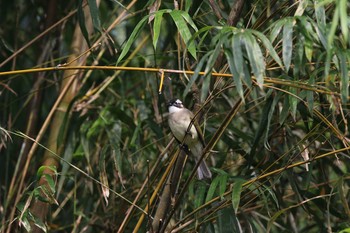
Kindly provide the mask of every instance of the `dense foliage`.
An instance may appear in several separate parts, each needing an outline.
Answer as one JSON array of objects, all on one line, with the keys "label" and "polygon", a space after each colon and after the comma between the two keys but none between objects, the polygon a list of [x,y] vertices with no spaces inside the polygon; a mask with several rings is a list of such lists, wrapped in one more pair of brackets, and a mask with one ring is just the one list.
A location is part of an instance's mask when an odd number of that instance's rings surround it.
[{"label": "dense foliage", "polygon": [[[197,1],[115,1],[83,0],[64,3],[60,1],[0,1],[0,171],[0,232],[29,231],[70,232],[147,232],[159,232],[350,232],[349,152],[350,148],[349,119],[350,3],[346,0]],[[167,122],[167,101],[175,97],[182,99],[186,106],[196,112],[207,142],[206,152],[203,156],[210,165],[213,180],[199,181],[195,175],[195,160],[187,157],[172,137]]]}]

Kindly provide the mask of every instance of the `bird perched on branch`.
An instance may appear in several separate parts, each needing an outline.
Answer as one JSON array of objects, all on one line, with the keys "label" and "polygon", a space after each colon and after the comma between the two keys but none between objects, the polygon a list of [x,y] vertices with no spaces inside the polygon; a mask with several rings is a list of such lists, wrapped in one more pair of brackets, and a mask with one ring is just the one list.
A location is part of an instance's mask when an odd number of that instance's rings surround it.
[{"label": "bird perched on branch", "polygon": [[[193,122],[191,128],[189,127],[193,119],[194,115],[191,111],[184,107],[182,103],[179,99],[176,99],[169,101],[168,106],[169,114],[168,123],[171,130],[174,136],[179,143],[182,144],[189,154],[194,156],[196,163],[202,155],[205,145],[203,135],[201,129],[196,121]],[[211,179],[212,175],[207,165],[203,159],[198,168],[197,172],[199,180],[206,179]]]}]

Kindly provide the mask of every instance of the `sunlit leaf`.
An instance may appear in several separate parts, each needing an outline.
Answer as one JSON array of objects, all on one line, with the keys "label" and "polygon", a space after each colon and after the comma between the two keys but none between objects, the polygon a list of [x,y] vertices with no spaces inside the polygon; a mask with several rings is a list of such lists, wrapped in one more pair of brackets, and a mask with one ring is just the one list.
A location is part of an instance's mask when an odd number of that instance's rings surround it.
[{"label": "sunlit leaf", "polygon": [[298,6],[297,10],[296,10],[294,15],[296,16],[300,16],[303,15],[303,14],[305,10],[308,5],[308,0],[300,0]]},{"label": "sunlit leaf", "polygon": [[283,50],[283,60],[285,67],[286,71],[288,71],[290,67],[292,57],[293,43],[293,19],[291,18],[289,18],[286,22],[283,28],[283,42],[282,40],[283,47],[282,52]]}]

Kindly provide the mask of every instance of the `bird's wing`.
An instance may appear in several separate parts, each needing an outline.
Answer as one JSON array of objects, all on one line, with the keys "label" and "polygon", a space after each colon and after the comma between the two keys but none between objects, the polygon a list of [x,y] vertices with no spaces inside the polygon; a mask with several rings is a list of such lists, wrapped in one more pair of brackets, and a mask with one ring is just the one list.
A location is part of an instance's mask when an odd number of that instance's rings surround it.
[{"label": "bird's wing", "polygon": [[[205,142],[204,138],[203,133],[199,124],[197,120],[195,119],[193,123],[194,126],[197,132],[198,136],[198,138],[203,146],[204,148],[205,146]],[[191,111],[191,119],[192,121],[194,116],[192,112]]]}]

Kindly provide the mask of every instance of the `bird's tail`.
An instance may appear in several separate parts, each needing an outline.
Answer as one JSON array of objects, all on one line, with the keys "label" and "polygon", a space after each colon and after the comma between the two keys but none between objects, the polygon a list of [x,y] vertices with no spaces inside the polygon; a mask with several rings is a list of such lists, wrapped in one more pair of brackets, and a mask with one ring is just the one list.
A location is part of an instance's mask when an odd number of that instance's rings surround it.
[{"label": "bird's tail", "polygon": [[[202,160],[197,170],[198,178],[200,180],[206,179],[210,179],[212,178],[212,174],[208,166],[204,160]],[[197,163],[199,158],[202,154],[203,150],[203,147],[199,142],[195,147],[191,148],[191,151],[195,158],[196,163]]]}]

